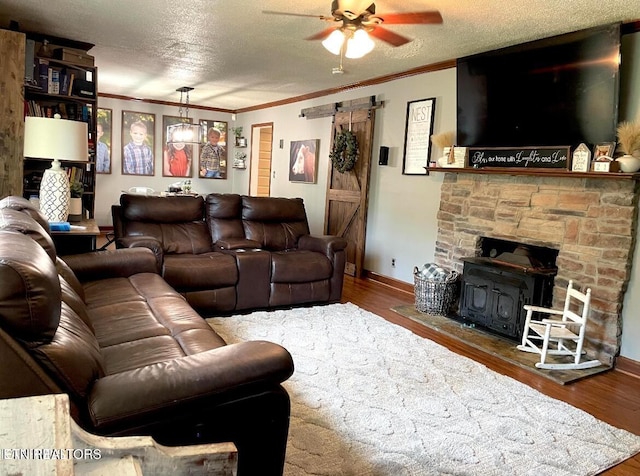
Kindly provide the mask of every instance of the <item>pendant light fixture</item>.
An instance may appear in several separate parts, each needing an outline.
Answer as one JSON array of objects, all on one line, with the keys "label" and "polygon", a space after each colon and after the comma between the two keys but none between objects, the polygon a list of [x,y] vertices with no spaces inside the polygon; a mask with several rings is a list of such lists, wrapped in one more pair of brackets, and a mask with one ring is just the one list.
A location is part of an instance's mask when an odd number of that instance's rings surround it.
[{"label": "pendant light fixture", "polygon": [[185,86],[177,89],[176,91],[180,93],[179,115],[180,119],[179,123],[167,126],[167,131],[166,136],[167,140],[167,144],[181,143],[196,144],[200,142],[200,133],[201,129],[199,125],[190,123],[193,121],[189,118],[189,92],[195,88]]}]

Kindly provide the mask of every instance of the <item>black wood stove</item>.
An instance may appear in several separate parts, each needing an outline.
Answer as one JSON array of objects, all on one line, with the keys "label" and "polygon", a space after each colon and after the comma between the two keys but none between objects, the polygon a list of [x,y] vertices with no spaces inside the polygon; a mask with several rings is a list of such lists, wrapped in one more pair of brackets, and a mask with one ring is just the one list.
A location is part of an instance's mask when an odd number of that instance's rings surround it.
[{"label": "black wood stove", "polygon": [[522,307],[526,304],[530,304],[549,307],[552,301],[553,279],[557,272],[555,261],[558,252],[549,248],[535,247],[499,240],[484,238],[482,244],[482,257],[462,258],[464,264],[459,311],[460,316],[464,319],[501,335],[517,340],[521,339],[526,313]]}]

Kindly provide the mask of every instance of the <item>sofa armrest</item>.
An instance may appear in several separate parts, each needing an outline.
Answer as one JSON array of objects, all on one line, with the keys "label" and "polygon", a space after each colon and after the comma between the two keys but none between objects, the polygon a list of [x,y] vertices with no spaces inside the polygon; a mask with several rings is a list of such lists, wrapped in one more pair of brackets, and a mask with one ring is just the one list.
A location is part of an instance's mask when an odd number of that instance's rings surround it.
[{"label": "sofa armrest", "polygon": [[157,238],[150,236],[133,236],[129,237],[121,237],[116,240],[116,248],[147,248],[151,250],[156,257],[157,269],[161,271],[164,257],[164,251],[161,243]]},{"label": "sofa armrest", "polygon": [[298,248],[301,249],[322,253],[329,257],[334,253],[345,249],[347,245],[347,241],[343,238],[331,235],[302,235],[298,241]]},{"label": "sofa armrest", "polygon": [[333,272],[330,281],[330,291],[329,302],[337,302],[341,299],[346,261],[346,248],[348,244],[347,240],[341,237],[330,235],[302,235],[298,241],[298,249],[313,251],[324,254],[331,263],[333,268]]},{"label": "sofa armrest", "polygon": [[181,409],[187,410],[199,401],[206,400],[206,406],[222,404],[261,392],[286,380],[293,372],[293,361],[288,351],[279,345],[264,341],[248,341],[146,366],[141,368],[110,375],[96,381],[88,398],[89,415],[96,429],[104,430],[109,428],[142,424],[159,420],[164,416],[174,418]]},{"label": "sofa armrest", "polygon": [[78,279],[82,282],[99,279],[118,277],[128,277],[135,274],[142,273],[158,273],[157,263],[154,255],[148,248],[133,248],[131,249],[121,249],[100,251],[64,256],[62,259],[73,271]]}]

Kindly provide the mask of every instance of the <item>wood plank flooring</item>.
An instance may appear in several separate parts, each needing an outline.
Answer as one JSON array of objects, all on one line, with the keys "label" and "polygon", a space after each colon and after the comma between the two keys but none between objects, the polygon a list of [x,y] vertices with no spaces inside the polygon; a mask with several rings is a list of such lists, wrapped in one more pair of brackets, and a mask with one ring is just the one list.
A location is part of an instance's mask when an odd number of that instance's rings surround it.
[{"label": "wood plank flooring", "polygon": [[[612,370],[568,385],[560,385],[492,355],[480,351],[459,341],[432,330],[391,310],[391,307],[403,304],[411,304],[415,301],[412,294],[369,279],[361,279],[345,276],[342,302],[350,302],[408,329],[416,334],[444,345],[452,351],[475,360],[495,371],[513,378],[528,385],[549,396],[564,401],[589,413],[603,421],[636,434],[640,436],[640,379],[616,370]],[[640,476],[640,455],[635,456],[601,474],[620,476]]]}]

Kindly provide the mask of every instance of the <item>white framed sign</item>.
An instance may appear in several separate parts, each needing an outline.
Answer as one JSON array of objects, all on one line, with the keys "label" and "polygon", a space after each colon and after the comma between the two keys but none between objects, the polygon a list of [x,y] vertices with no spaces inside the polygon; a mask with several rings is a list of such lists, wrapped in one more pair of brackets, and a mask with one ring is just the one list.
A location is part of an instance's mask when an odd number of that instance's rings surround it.
[{"label": "white framed sign", "polygon": [[402,173],[405,175],[428,175],[428,165],[430,153],[430,138],[433,132],[433,127],[436,97],[407,102],[407,109],[403,163]]},{"label": "white framed sign", "polygon": [[591,152],[587,146],[582,142],[575,150],[572,157],[572,171],[581,172],[588,172],[590,168]]}]

